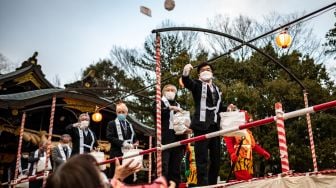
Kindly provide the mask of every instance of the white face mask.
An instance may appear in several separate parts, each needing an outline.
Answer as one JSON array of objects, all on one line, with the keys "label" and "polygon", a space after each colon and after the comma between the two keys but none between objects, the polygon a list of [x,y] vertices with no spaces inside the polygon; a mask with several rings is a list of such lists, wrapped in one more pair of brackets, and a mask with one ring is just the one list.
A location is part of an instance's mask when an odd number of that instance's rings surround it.
[{"label": "white face mask", "polygon": [[204,71],[200,73],[200,79],[203,81],[208,81],[213,78],[213,73],[209,71]]},{"label": "white face mask", "polygon": [[81,123],[80,128],[83,129],[87,128],[89,125],[89,121],[81,121]]},{"label": "white face mask", "polygon": [[166,91],[165,96],[168,100],[174,100],[176,94],[173,92],[167,92]]}]

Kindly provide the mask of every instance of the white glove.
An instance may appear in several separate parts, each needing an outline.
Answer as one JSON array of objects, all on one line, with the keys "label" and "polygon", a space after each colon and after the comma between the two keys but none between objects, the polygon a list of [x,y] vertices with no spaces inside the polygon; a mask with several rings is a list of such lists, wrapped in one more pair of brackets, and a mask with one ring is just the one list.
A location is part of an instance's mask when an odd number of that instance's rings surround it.
[{"label": "white glove", "polygon": [[123,142],[123,147],[126,149],[132,149],[133,147],[134,146],[126,141]]},{"label": "white glove", "polygon": [[175,112],[179,112],[182,111],[182,108],[180,108],[176,106],[170,106],[169,109],[175,111]]},{"label": "white glove", "polygon": [[183,72],[183,76],[189,76],[190,72],[193,68],[194,67],[190,64],[188,64],[184,66]]},{"label": "white glove", "polygon": [[79,122],[75,123],[74,122],[73,127],[80,127],[81,125],[81,123]]},{"label": "white glove", "polygon": [[236,105],[232,104],[231,104],[227,107],[227,111],[230,112],[234,111],[238,111],[238,109]]}]

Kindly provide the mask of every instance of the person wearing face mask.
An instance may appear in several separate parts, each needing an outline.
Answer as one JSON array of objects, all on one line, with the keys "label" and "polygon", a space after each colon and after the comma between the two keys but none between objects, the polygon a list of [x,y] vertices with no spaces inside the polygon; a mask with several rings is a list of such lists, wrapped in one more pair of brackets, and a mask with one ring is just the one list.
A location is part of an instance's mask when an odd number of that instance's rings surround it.
[{"label": "person wearing face mask", "polygon": [[98,145],[97,139],[95,134],[89,127],[90,121],[90,117],[88,113],[81,113],[79,117],[77,123],[71,124],[66,127],[66,129],[67,133],[71,136],[72,140],[72,145],[73,145],[72,149],[71,156],[78,154],[88,153],[94,150]]},{"label": "person wearing face mask", "polygon": [[[32,176],[37,174],[42,173],[45,168],[46,159],[47,141],[43,140],[39,143],[39,148],[33,152],[31,152],[28,158],[28,176]],[[42,179],[38,180],[32,181],[29,183],[29,187],[35,188],[42,187],[43,181]],[[51,170],[51,166],[50,157],[48,160],[48,165],[47,170]]]},{"label": "person wearing face mask", "polygon": [[[137,140],[135,131],[133,128],[132,124],[128,122],[126,118],[128,114],[128,109],[126,105],[126,104],[121,102],[121,103],[116,104],[116,114],[117,116],[115,120],[109,122],[107,126],[106,133],[106,137],[110,143],[111,144],[110,155],[111,160],[113,158],[122,156],[124,152],[126,152],[131,149],[132,149],[138,145],[138,140]],[[114,163],[110,163],[110,172],[109,177],[113,177],[114,173],[115,167]],[[126,184],[127,183],[133,183],[132,176],[130,176],[125,179]]]},{"label": "person wearing face mask", "polygon": [[[162,144],[167,144],[181,140],[185,139],[187,138],[186,134],[176,135],[173,126],[173,117],[175,113],[184,110],[180,108],[180,104],[176,102],[175,98],[177,89],[173,84],[168,84],[163,87],[162,91],[163,95],[161,101],[161,112],[162,118],[161,116],[162,126]],[[181,171],[180,167],[183,156],[184,150],[184,146],[179,146],[162,152],[162,172],[164,177],[169,181],[174,181],[178,186],[181,181],[180,173]],[[188,129],[184,132],[187,133]]]},{"label": "person wearing face mask", "polygon": [[60,141],[58,145],[53,148],[52,152],[53,168],[54,173],[55,171],[58,167],[59,166],[65,162],[71,155],[71,149],[69,145],[71,138],[69,134],[63,134],[60,139]]},{"label": "person wearing face mask", "polygon": [[[190,64],[185,65],[182,77],[182,81],[185,87],[192,93],[195,111],[192,119],[190,128],[193,130],[194,136],[197,136],[217,131],[219,130],[219,112],[223,111],[223,108],[221,104],[221,93],[218,88],[213,82],[213,68],[210,64],[203,62],[198,66],[197,70],[199,75],[199,79],[192,79],[188,76],[193,68],[194,67]],[[194,150],[195,154],[197,174],[197,185],[200,186],[216,184],[219,171],[220,153],[220,137],[215,137],[203,141],[195,142]]]}]

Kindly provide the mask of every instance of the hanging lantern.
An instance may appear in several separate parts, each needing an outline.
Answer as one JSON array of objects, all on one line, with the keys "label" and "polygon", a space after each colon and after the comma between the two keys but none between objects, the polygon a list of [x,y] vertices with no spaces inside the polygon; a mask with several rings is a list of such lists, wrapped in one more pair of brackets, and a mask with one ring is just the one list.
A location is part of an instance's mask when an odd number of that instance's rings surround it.
[{"label": "hanging lantern", "polygon": [[18,114],[18,110],[16,109],[12,109],[11,113],[12,113],[13,116],[17,116]]},{"label": "hanging lantern", "polygon": [[102,114],[99,112],[95,112],[92,116],[92,120],[95,122],[100,122],[102,119]]},{"label": "hanging lantern", "polygon": [[90,88],[91,86],[92,85],[88,82],[85,82],[84,85],[86,88]]},{"label": "hanging lantern", "polygon": [[92,114],[92,120],[95,122],[100,122],[102,119],[102,115],[99,111],[99,107],[97,105],[96,107],[95,112],[96,113]]},{"label": "hanging lantern", "polygon": [[277,36],[275,41],[276,41],[277,46],[284,49],[285,48],[289,47],[292,41],[292,39],[290,35],[288,34],[288,30],[287,28],[283,31]]},{"label": "hanging lantern", "polygon": [[175,1],[173,0],[165,0],[164,5],[165,9],[169,11],[173,10],[175,6]]}]

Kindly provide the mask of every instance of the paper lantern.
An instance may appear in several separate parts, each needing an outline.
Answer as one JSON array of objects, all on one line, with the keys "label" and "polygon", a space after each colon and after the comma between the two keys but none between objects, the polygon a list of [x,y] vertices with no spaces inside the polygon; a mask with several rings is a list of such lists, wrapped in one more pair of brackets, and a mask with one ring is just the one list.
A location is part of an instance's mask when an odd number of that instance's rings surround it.
[{"label": "paper lantern", "polygon": [[276,38],[276,42],[277,46],[284,49],[285,48],[289,47],[292,41],[292,39],[290,35],[288,33],[287,29],[286,29],[280,33]]},{"label": "paper lantern", "polygon": [[102,114],[99,112],[95,112],[92,116],[92,120],[95,122],[100,122],[102,119]]}]

